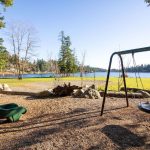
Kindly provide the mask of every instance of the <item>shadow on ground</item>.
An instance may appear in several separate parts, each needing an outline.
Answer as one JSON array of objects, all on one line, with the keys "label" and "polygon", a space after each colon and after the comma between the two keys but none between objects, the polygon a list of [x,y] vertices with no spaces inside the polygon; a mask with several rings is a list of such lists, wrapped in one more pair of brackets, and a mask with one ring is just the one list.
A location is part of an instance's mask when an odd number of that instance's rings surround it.
[{"label": "shadow on ground", "polygon": [[117,144],[121,149],[125,149],[131,147],[140,147],[144,145],[145,144],[144,142],[144,138],[143,138],[132,132],[126,128],[123,127],[118,125],[109,125],[105,126],[105,127],[101,129],[102,134],[103,133],[109,138],[113,141],[113,143]]},{"label": "shadow on ground", "polygon": [[[16,138],[12,139],[11,143],[8,143],[7,147],[5,146],[4,145],[3,149],[17,149],[19,148],[31,146],[35,144],[53,140],[53,135],[62,134],[67,130],[71,130],[71,132],[75,130],[86,129],[89,127],[94,127],[98,125],[98,126],[103,124],[104,128],[103,126],[99,131],[99,134],[103,134],[109,138],[116,145],[121,149],[126,149],[132,147],[140,147],[144,145],[144,137],[140,137],[140,136],[132,132],[128,129],[118,125],[108,125],[104,126],[104,122],[106,123],[109,118],[110,120],[110,117],[101,117],[100,114],[100,110],[93,110],[91,111],[87,109],[83,108],[77,108],[67,113],[61,113],[43,114],[39,116],[30,119],[24,122],[19,122],[9,125],[6,127],[1,127],[0,130],[0,135],[10,133],[14,133],[18,135]],[[102,148],[104,144],[107,145],[107,141],[105,140],[100,143],[96,145],[91,146],[88,150],[98,149]],[[116,117],[112,115],[111,117],[115,120],[120,121],[121,119],[120,117]],[[27,131],[27,132],[26,136],[21,136],[21,133],[25,131]],[[137,127],[136,125],[135,128]]]},{"label": "shadow on ground", "polygon": [[[60,134],[66,131],[67,130],[72,130],[85,128],[93,126],[100,124],[102,124],[106,119],[102,117],[100,117],[100,112],[96,110],[90,111],[86,109],[82,108],[77,108],[67,113],[45,114],[35,117],[37,118],[32,118],[25,122],[17,122],[12,124],[8,124],[8,126],[6,127],[1,127],[0,130],[0,135],[3,135],[9,133],[13,133],[18,134],[17,138],[13,139],[11,143],[8,144],[10,145],[6,147],[4,145],[3,149],[8,149],[9,146],[11,148],[9,149],[16,149],[24,147],[33,145],[39,143],[44,142],[51,139],[51,135],[57,134],[59,133]],[[20,136],[22,132],[26,131],[27,129],[27,133],[26,136]],[[48,139],[45,137],[49,136],[49,138]]]}]

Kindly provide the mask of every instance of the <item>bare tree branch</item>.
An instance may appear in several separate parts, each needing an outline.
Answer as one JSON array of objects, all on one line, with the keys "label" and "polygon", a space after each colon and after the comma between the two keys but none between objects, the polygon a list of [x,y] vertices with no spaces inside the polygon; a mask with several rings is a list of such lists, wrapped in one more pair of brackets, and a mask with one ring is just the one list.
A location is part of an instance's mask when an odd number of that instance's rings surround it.
[{"label": "bare tree branch", "polygon": [[34,55],[33,51],[37,46],[37,42],[38,42],[35,35],[36,35],[36,30],[32,27],[19,23],[15,23],[11,24],[8,30],[7,34],[10,40],[10,43],[12,47],[14,55],[19,59],[16,59],[16,69],[18,70],[18,74],[20,77],[20,71],[22,68],[22,72],[23,71],[26,64],[29,59]]},{"label": "bare tree branch", "polygon": [[80,66],[80,70],[81,84],[81,88],[83,85],[83,78],[84,68],[85,58],[86,52],[84,51],[82,55],[82,61]]}]

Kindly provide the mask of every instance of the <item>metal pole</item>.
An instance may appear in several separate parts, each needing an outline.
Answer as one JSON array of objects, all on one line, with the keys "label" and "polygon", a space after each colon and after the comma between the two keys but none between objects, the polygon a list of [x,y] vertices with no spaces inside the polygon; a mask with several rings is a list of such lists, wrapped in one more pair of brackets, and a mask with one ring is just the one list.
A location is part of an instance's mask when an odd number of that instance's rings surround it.
[{"label": "metal pole", "polygon": [[111,55],[108,69],[107,77],[106,81],[104,94],[103,99],[101,110],[101,116],[103,115],[104,107],[106,98],[108,85],[110,72],[112,60],[113,56],[116,54],[118,55],[121,61],[122,72],[124,85],[125,90],[125,94],[126,98],[127,108],[129,105],[127,92],[126,83],[125,74],[124,69],[123,60],[121,55],[132,53],[144,52],[149,51],[150,51],[150,47],[142,47],[144,48],[139,48],[135,49],[122,51],[116,52],[115,52]]},{"label": "metal pole", "polygon": [[137,53],[142,52],[150,51],[150,47],[142,47],[144,48],[140,48],[128,50],[121,51],[115,52],[118,54],[124,55],[125,54]]},{"label": "metal pole", "polygon": [[112,61],[113,56],[117,53],[113,53],[110,58],[110,60],[108,70],[107,77],[106,81],[104,94],[103,99],[101,110],[101,117],[103,114],[105,102],[107,91],[109,79],[110,72]]},{"label": "metal pole", "polygon": [[119,57],[121,61],[122,74],[123,76],[124,86],[126,99],[127,107],[129,106],[128,97],[127,93],[126,82],[124,69],[123,60],[121,54],[118,54]]}]

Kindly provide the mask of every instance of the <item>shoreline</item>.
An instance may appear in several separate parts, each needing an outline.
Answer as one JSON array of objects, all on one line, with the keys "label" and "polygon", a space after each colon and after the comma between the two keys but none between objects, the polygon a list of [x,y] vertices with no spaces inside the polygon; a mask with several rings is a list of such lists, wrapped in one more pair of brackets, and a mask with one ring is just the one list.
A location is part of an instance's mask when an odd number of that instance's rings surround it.
[{"label": "shoreline", "polygon": [[[64,77],[60,74],[56,74],[52,72],[34,72],[28,73],[26,72],[20,75],[24,76],[24,78],[35,77],[59,77],[57,76]],[[83,73],[83,77],[106,77],[107,75],[107,71],[100,71],[98,72],[93,72]],[[0,72],[0,77],[10,77],[16,76],[19,74],[16,72]],[[142,76],[142,78],[145,77],[150,78],[150,72],[138,72],[141,78]],[[111,77],[116,77],[121,76],[121,72],[115,71],[111,71],[110,74]],[[135,72],[126,72],[126,74],[127,78],[134,77],[135,77]],[[78,72],[70,74],[71,75],[67,77],[80,77],[80,72]],[[63,76],[66,77],[68,76]]]}]

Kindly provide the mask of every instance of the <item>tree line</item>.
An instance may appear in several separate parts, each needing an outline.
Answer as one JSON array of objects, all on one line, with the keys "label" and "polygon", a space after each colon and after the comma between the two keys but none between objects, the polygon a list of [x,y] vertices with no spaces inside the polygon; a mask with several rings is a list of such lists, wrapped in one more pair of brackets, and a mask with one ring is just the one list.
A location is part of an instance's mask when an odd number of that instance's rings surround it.
[{"label": "tree line", "polygon": [[[31,33],[28,29],[26,33],[28,35],[25,41],[21,36],[25,37],[26,36],[21,33],[17,33],[17,39],[15,39],[16,33],[13,35],[11,31],[11,39],[13,50],[14,53],[12,54],[3,46],[3,42],[4,42],[2,38],[0,38],[0,71],[3,72],[7,72],[9,71],[18,74],[18,78],[21,78],[22,73],[36,73],[51,72],[56,74],[60,74],[63,76],[71,76],[69,75],[77,72],[81,72],[81,67],[82,63],[79,63],[79,62],[75,53],[75,50],[70,49],[71,45],[71,42],[70,37],[65,35],[63,30],[62,32],[61,30],[60,37],[60,41],[61,43],[58,60],[51,59],[51,58],[47,60],[41,59],[37,59],[33,61],[32,62],[30,58],[31,58],[33,54],[32,52],[32,48],[34,48],[36,42],[30,37],[33,37]],[[142,72],[150,72],[150,65],[143,65],[143,64],[138,66],[125,68],[126,72],[137,72],[135,71]],[[102,68],[88,66],[84,65],[82,69],[83,73],[92,72],[107,71],[106,69],[102,69]],[[112,69],[111,71],[115,71],[117,72],[120,70],[116,69]],[[22,44],[23,40],[24,40],[24,43],[22,47]],[[26,30],[21,30],[24,31]]]},{"label": "tree line", "polygon": [[43,59],[39,59],[32,61],[29,60],[31,59],[26,59],[22,57],[19,57],[19,55],[15,53],[14,54],[10,54],[7,50],[3,45],[3,40],[4,39],[0,38],[0,71],[3,72],[9,72],[18,74],[19,78],[21,74],[25,73],[46,72],[56,72],[58,69],[58,62],[55,60],[50,59],[47,61],[46,61]]},{"label": "tree line", "polygon": [[4,42],[2,38],[0,38],[0,71],[3,72],[13,72],[18,75],[19,80],[21,78],[23,73],[33,73],[50,72],[60,74],[63,76],[69,76],[74,73],[79,72],[81,71],[81,67],[83,72],[89,72],[98,71],[98,68],[90,67],[91,66],[86,66],[82,63],[81,65],[80,62],[79,62],[75,53],[75,49],[71,49],[71,41],[70,37],[65,35],[64,31],[61,31],[59,36],[60,38],[60,47],[58,60],[51,59],[51,58],[47,60],[41,59],[37,59],[33,61],[31,61],[32,56],[34,56],[34,51],[33,51],[36,47],[37,41],[36,41],[33,33],[33,29],[18,25],[14,24],[13,24],[10,29],[7,33],[12,49],[12,54],[3,46],[3,42]]},{"label": "tree line", "polygon": [[150,72],[150,64],[145,65],[141,64],[143,65],[139,65],[134,67],[131,67],[124,69],[128,72]]}]

